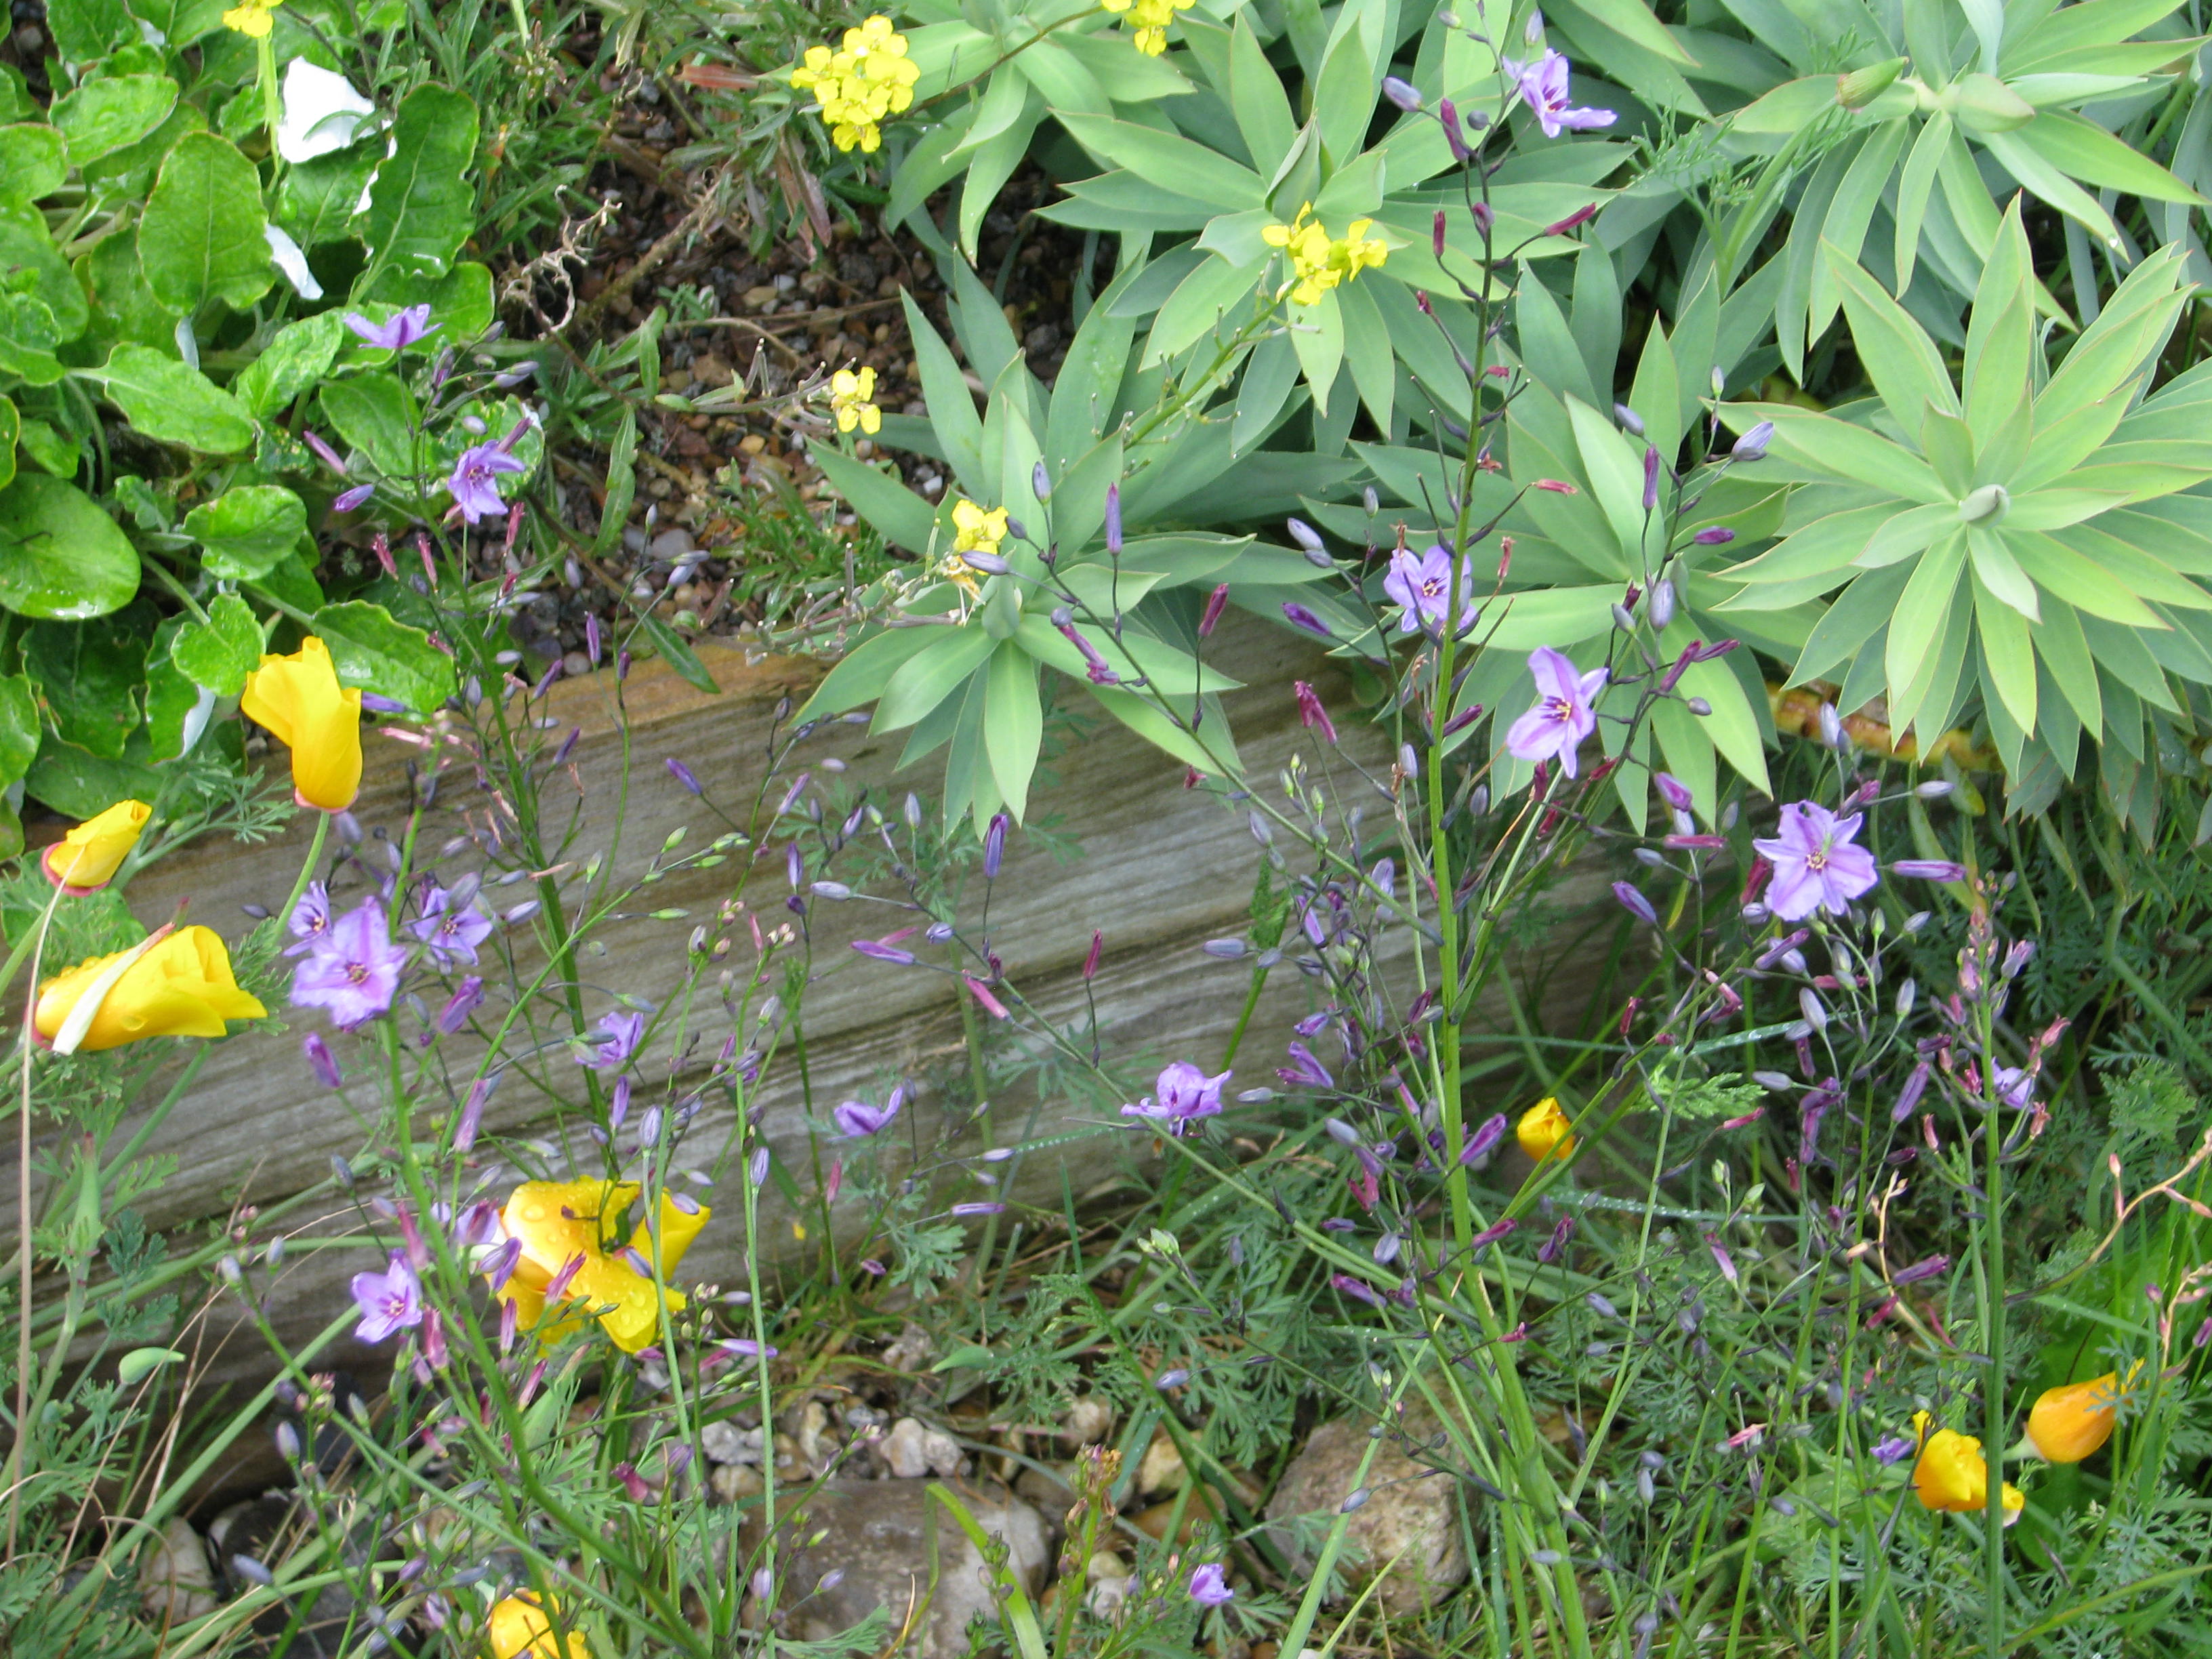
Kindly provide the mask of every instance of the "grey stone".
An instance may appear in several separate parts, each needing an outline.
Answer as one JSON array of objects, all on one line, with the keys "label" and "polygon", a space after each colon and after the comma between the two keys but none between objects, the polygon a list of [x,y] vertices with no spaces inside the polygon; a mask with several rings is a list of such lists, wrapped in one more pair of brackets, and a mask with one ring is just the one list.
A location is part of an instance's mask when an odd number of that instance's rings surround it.
[{"label": "grey stone", "polygon": [[901,1418],[884,1437],[876,1444],[875,1450],[892,1477],[902,1480],[918,1480],[930,1474],[929,1433],[916,1419]]},{"label": "grey stone", "polygon": [[951,1480],[959,1476],[967,1466],[966,1456],[957,1442],[942,1431],[932,1429],[923,1436],[921,1450],[930,1472],[942,1479]]},{"label": "grey stone", "polygon": [[[1348,1580],[1358,1589],[1385,1574],[1377,1599],[1394,1615],[1425,1609],[1466,1579],[1468,1572],[1451,1476],[1407,1457],[1399,1440],[1380,1443],[1364,1478],[1358,1468],[1370,1443],[1369,1423],[1345,1418],[1320,1425],[1286,1470],[1266,1511],[1271,1522],[1308,1513],[1334,1517],[1355,1490],[1364,1486],[1370,1495],[1348,1518],[1346,1556]],[[1434,1434],[1439,1426],[1432,1417],[1410,1412],[1403,1421],[1406,1433],[1420,1439]],[[1287,1529],[1278,1528],[1278,1546],[1296,1557],[1295,1545]]]},{"label": "grey stone", "polygon": [[656,561],[672,562],[682,559],[695,550],[695,544],[690,531],[678,526],[661,531],[651,539],[649,550]]},{"label": "grey stone", "polygon": [[173,1516],[166,1522],[142,1559],[138,1573],[142,1602],[148,1619],[165,1628],[205,1616],[219,1605],[214,1592],[215,1580],[204,1545],[195,1529],[181,1516]]},{"label": "grey stone", "polygon": [[[995,1626],[1000,1605],[981,1555],[931,1493],[939,1483],[842,1480],[824,1482],[781,1518],[777,1573],[789,1612],[787,1633],[801,1640],[823,1640],[851,1627],[879,1607],[890,1611],[894,1632],[929,1593],[932,1534],[940,1569],[936,1594],[902,1650],[917,1659],[957,1659],[969,1651],[966,1628],[977,1616]],[[1009,1546],[1009,1566],[1032,1597],[1040,1586],[1050,1553],[1046,1530],[1035,1509],[1003,1492],[960,1483],[945,1487],[984,1531]],[[757,1521],[748,1527],[743,1544],[750,1554],[762,1542]],[[827,1591],[816,1588],[832,1572],[842,1575]]]}]

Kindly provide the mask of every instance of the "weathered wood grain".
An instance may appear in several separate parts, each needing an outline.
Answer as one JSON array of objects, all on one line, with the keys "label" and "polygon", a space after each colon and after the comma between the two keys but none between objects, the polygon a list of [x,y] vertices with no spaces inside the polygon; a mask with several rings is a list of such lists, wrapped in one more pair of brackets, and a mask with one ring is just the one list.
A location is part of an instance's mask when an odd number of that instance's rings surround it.
[{"label": "weathered wood grain", "polygon": [[[1184,785],[1182,766],[1109,721],[1048,755],[1030,813],[1075,852],[1063,860],[1018,833],[990,904],[989,934],[1010,977],[1043,1015],[1065,1024],[1086,1009],[1080,969],[1094,927],[1104,932],[1107,952],[1092,991],[1104,1054],[1134,1077],[1174,1057],[1216,1066],[1243,1005],[1249,970],[1201,954],[1203,939],[1243,930],[1259,855],[1243,813]],[[641,664],[625,685],[626,733],[612,721],[608,676],[556,687],[550,713],[583,728],[571,769],[548,798],[556,813],[578,811],[570,860],[605,851],[623,817],[617,869],[636,872],[679,827],[696,846],[724,828],[662,765],[676,757],[739,819],[761,786],[777,700],[802,699],[821,671],[810,662],[708,654],[724,696],[704,697],[658,664]],[[149,1139],[147,1152],[176,1158],[176,1173],[138,1206],[150,1225],[183,1228],[307,1190],[327,1178],[331,1154],[355,1155],[375,1132],[370,1094],[350,1090],[346,1103],[318,1084],[300,1054],[300,1032],[325,1027],[320,1014],[271,1009],[294,1020],[290,1033],[253,1029],[215,1048],[191,1094]],[[957,981],[941,973],[871,961],[847,947],[906,920],[878,904],[813,904],[815,978],[805,995],[805,1079],[818,1123],[839,1098],[872,1093],[886,1076],[948,1071],[962,1042]],[[1223,630],[1218,665],[1253,687],[1228,699],[1240,749],[1255,781],[1272,781],[1294,750],[1322,748],[1299,725],[1287,680],[1304,675],[1341,712],[1350,695],[1327,660],[1274,630],[1249,623]],[[614,991],[661,1000],[684,978],[687,937],[732,890],[732,866],[656,883],[650,905],[690,912],[684,920],[611,922],[579,966],[587,1018],[612,1008]],[[282,902],[309,840],[306,823],[267,847],[198,848],[148,869],[129,893],[140,916],[167,915],[179,902],[233,938],[245,930],[240,906]],[[1005,1166],[1003,1196],[1045,1201],[1140,1174],[1145,1137],[1116,1130]],[[345,1279],[365,1263],[355,1251],[298,1251],[267,1290],[266,1310],[286,1340],[303,1340],[346,1305]],[[799,767],[843,761],[838,787],[895,808],[909,781],[891,775],[902,739],[841,725],[807,744]],[[551,1093],[511,1074],[487,1112],[487,1133],[525,1132],[560,1142],[580,1127],[565,1102],[580,1074],[556,1052],[544,1066]],[[1286,967],[1271,978],[1237,1062],[1241,1085],[1268,1080],[1293,1020],[1310,1007],[1308,982]],[[777,1156],[793,1172],[814,1170],[799,1066],[787,1046],[754,1097]],[[977,1148],[987,1143],[965,1088],[920,1096],[901,1128],[925,1146]],[[1068,1103],[1013,1091],[991,1103],[992,1133],[1000,1142],[1064,1134],[1094,1121]],[[365,826],[402,831],[410,799],[401,744],[372,737],[369,775],[356,814]],[[739,1228],[729,1216],[709,1227],[685,1263],[684,1279],[727,1282],[741,1273]],[[437,848],[483,799],[453,775],[425,815],[417,845]],[[1347,719],[1334,768],[1344,788],[1364,788],[1343,757],[1388,772],[1381,734]],[[269,1374],[258,1337],[231,1334],[212,1375],[237,1381]],[[780,846],[753,884],[763,927],[787,921]],[[730,1112],[709,1100],[681,1161],[700,1163],[726,1140]],[[1575,1010],[1589,979],[1571,962],[1553,978],[1553,1005]],[[1571,908],[1603,893],[1595,870],[1572,878],[1553,901]],[[763,1240],[792,1240],[791,1218],[772,1202]],[[713,1056],[729,1025],[726,1018],[689,1064]],[[649,1056],[641,1073],[667,1078],[671,1055]],[[494,895],[511,903],[532,890],[526,884]]]}]

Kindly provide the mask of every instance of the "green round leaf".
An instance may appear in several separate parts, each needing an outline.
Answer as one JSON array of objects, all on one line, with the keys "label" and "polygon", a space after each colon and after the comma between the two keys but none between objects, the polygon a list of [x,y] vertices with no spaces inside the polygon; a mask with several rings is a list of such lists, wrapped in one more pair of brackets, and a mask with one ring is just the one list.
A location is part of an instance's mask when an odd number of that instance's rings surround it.
[{"label": "green round leaf", "polygon": [[31,203],[59,189],[66,178],[68,163],[65,143],[62,135],[51,126],[27,123],[0,126],[0,199]]},{"label": "green round leaf", "polygon": [[269,290],[276,276],[264,233],[266,222],[258,171],[232,143],[212,133],[191,133],[181,139],[165,161],[137,230],[139,250],[147,282],[159,300],[178,313],[190,313],[210,297],[244,311]]},{"label": "green round leaf", "polygon": [[225,697],[240,695],[247,675],[258,665],[264,645],[262,632],[249,605],[234,594],[218,595],[208,607],[210,619],[205,624],[188,620],[172,642],[171,654],[178,667],[198,686]]},{"label": "green round leaf", "polygon": [[102,383],[107,396],[145,436],[207,453],[233,453],[251,447],[255,427],[236,400],[196,369],[150,347],[127,342],[116,346],[101,368],[78,371],[84,378]]},{"label": "green round leaf", "polygon": [[187,513],[183,526],[185,532],[202,543],[205,549],[204,568],[221,580],[260,580],[296,546],[307,529],[307,510],[298,496],[286,488],[266,485],[248,485],[234,489]]},{"label": "green round leaf", "polygon": [[0,606],[21,615],[45,619],[80,620],[106,615],[127,604],[137,591],[140,577],[139,556],[106,512],[90,497],[62,478],[24,472],[0,494]]},{"label": "green round leaf", "polygon": [[161,125],[177,102],[179,89],[176,82],[160,75],[120,75],[93,80],[57,100],[50,112],[54,126],[67,141],[70,161],[78,167],[142,139]]},{"label": "green round leaf", "polygon": [[358,600],[325,606],[316,614],[313,632],[324,640],[331,654],[341,683],[397,700],[417,714],[428,715],[457,692],[457,678],[453,659],[432,644],[427,633],[396,621],[380,605]]}]

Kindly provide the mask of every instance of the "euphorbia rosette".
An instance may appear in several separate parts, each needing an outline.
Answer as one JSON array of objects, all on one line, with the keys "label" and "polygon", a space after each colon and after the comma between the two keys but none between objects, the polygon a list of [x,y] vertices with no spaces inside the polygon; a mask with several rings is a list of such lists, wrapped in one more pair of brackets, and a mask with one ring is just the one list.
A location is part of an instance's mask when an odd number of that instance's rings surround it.
[{"label": "euphorbia rosette", "polygon": [[41,856],[41,869],[49,880],[70,895],[86,895],[106,885],[138,842],[153,813],[149,804],[126,799],[70,830],[62,841],[46,848]]},{"label": "euphorbia rosette", "polygon": [[303,806],[335,812],[349,807],[357,798],[363,764],[360,726],[362,692],[340,685],[334,662],[323,640],[311,635],[291,655],[264,654],[258,668],[248,675],[240,702],[240,712],[270,732],[290,750],[295,799]]},{"label": "euphorbia rosette", "polygon": [[96,995],[98,1006],[69,1052],[105,1050],[149,1038],[170,1036],[216,1038],[226,1036],[228,1020],[264,1018],[267,1012],[260,1001],[237,987],[224,942],[210,928],[195,925],[159,936],[135,948],[83,962],[46,981],[40,988],[33,1018],[38,1036],[51,1044],[64,1035],[81,1002]]},{"label": "euphorbia rosette", "polygon": [[503,1284],[494,1285],[500,1299],[515,1304],[520,1325],[539,1328],[541,1340],[550,1343],[581,1322],[575,1317],[561,1318],[550,1327],[542,1325],[548,1299],[582,1304],[625,1352],[636,1353],[658,1336],[661,1305],[672,1315],[686,1306],[686,1297],[664,1283],[712,1216],[709,1207],[663,1194],[657,1224],[659,1280],[633,1265],[632,1257],[649,1266],[655,1261],[653,1237],[641,1223],[624,1247],[611,1246],[602,1236],[641,1195],[635,1183],[527,1182],[514,1190],[501,1216],[507,1234],[520,1243],[520,1256]]}]

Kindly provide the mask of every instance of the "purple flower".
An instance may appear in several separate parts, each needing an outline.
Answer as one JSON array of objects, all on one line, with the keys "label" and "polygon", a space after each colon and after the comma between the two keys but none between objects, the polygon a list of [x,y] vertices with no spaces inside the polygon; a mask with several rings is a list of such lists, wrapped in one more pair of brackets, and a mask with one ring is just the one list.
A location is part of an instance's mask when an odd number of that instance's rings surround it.
[{"label": "purple flower", "polygon": [[302,954],[329,933],[331,921],[329,895],[325,884],[319,881],[309,883],[287,919],[288,930],[301,943],[288,947],[284,954],[293,956]]},{"label": "purple flower", "polygon": [[1317,693],[1310,683],[1294,680],[1294,693],[1303,725],[1309,729],[1319,729],[1332,745],[1339,741],[1337,731]]},{"label": "purple flower", "polygon": [[430,956],[442,967],[458,961],[474,967],[478,962],[477,948],[494,931],[494,924],[475,902],[473,894],[460,899],[453,890],[434,889],[424,901],[421,917],[407,925],[410,932],[428,945]]},{"label": "purple flower", "polygon": [[393,1251],[384,1273],[364,1272],[352,1276],[350,1290],[362,1316],[354,1334],[356,1340],[370,1343],[382,1342],[401,1328],[419,1327],[423,1318],[419,1281],[401,1252]]},{"label": "purple flower", "polygon": [[1780,834],[1777,838],[1754,840],[1754,848],[1774,866],[1774,875],[1765,899],[1771,912],[1784,921],[1797,921],[1821,909],[1840,916],[1852,901],[1877,885],[1879,876],[1874,858],[1867,850],[1851,844],[1863,820],[1860,813],[1839,817],[1810,800],[1787,804],[1781,810]]},{"label": "purple flower", "polygon": [[487,441],[463,451],[445,483],[464,520],[471,526],[486,516],[503,515],[507,506],[497,489],[496,477],[527,471],[526,465],[512,455],[498,442]]},{"label": "purple flower", "polygon": [[406,953],[391,939],[382,904],[372,899],[336,921],[294,973],[290,997],[294,1006],[324,1007],[339,1029],[353,1030],[387,1011],[397,992]]},{"label": "purple flower", "polygon": [[[1383,585],[1387,596],[1403,608],[1400,622],[1400,632],[1413,632],[1418,626],[1441,631],[1449,601],[1454,576],[1449,552],[1442,544],[1431,544],[1418,558],[1403,549],[1393,553]],[[1457,632],[1462,635],[1477,623],[1480,612],[1472,598],[1474,583],[1468,559],[1461,560],[1457,583],[1462,606]]]},{"label": "purple flower", "polygon": [[859,1099],[845,1101],[833,1109],[832,1118],[842,1135],[848,1139],[859,1139],[874,1135],[888,1126],[898,1114],[903,1103],[904,1085],[896,1087],[881,1108]]},{"label": "purple flower", "polygon": [[1895,1464],[1917,1450],[1917,1442],[1911,1437],[1893,1436],[1881,1441],[1871,1449],[1875,1460],[1885,1466]]},{"label": "purple flower", "polygon": [[1609,672],[1603,666],[1578,676],[1572,662],[1556,649],[1546,646],[1532,653],[1528,662],[1539,694],[1537,702],[1512,725],[1507,734],[1508,752],[1526,762],[1557,758],[1565,776],[1577,776],[1578,744],[1595,729],[1596,718],[1590,701],[1607,682]]},{"label": "purple flower", "polygon": [[1334,1088],[1333,1077],[1304,1043],[1293,1042],[1287,1046],[1292,1065],[1278,1070],[1278,1077],[1288,1085],[1316,1088]]},{"label": "purple flower", "polygon": [[1233,1600],[1234,1593],[1226,1584],[1223,1568],[1219,1564],[1209,1563],[1197,1567],[1192,1574],[1188,1584],[1188,1593],[1192,1600],[1203,1607],[1217,1608]]},{"label": "purple flower", "polygon": [[1940,1275],[1949,1269],[1951,1260],[1948,1255],[1939,1255],[1924,1259],[1899,1270],[1892,1276],[1893,1285],[1904,1286],[1920,1282]]},{"label": "purple flower", "polygon": [[594,1042],[587,1038],[588,1048],[578,1054],[579,1063],[601,1072],[621,1070],[640,1046],[646,1022],[643,1013],[617,1011],[601,1017],[597,1029],[609,1035]]},{"label": "purple flower", "polygon": [[1570,64],[1565,55],[1547,48],[1540,60],[1532,65],[1504,59],[1504,67],[1517,82],[1519,93],[1538,120],[1545,137],[1557,137],[1563,130],[1584,131],[1611,127],[1618,118],[1614,112],[1593,108],[1568,106]]},{"label": "purple flower", "polygon": [[396,352],[419,342],[443,325],[428,323],[431,307],[427,302],[402,309],[384,324],[377,324],[358,313],[348,313],[343,319],[344,324],[371,346]]},{"label": "purple flower", "polygon": [[436,1018],[435,1025],[441,1033],[451,1035],[459,1031],[484,1000],[482,977],[471,975],[464,978]]},{"label": "purple flower", "polygon": [[1996,1069],[1992,1078],[1993,1089],[1999,1103],[2014,1109],[2024,1109],[2032,1103],[2036,1083],[2035,1074],[2023,1067],[2005,1066]]},{"label": "purple flower", "polygon": [[1774,422],[1763,419],[1744,433],[1730,451],[1733,459],[1748,463],[1764,459],[1767,453],[1767,446],[1776,429]]},{"label": "purple flower", "polygon": [[1156,1097],[1148,1096],[1139,1103],[1122,1106],[1121,1115],[1151,1120],[1165,1127],[1170,1133],[1181,1134],[1196,1120],[1220,1113],[1222,1087],[1232,1073],[1227,1071],[1209,1078],[1193,1064],[1180,1061],[1169,1064],[1156,1078]]}]

